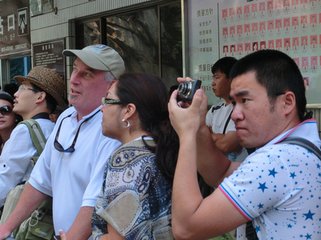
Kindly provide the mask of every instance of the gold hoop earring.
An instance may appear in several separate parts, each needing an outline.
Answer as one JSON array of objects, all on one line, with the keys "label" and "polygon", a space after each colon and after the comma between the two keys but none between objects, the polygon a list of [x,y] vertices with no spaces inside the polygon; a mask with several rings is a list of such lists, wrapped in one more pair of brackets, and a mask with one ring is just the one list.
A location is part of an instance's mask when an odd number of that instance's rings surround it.
[{"label": "gold hoop earring", "polygon": [[124,119],[120,120],[126,124],[125,127],[125,128],[129,128],[131,125],[129,121]]}]

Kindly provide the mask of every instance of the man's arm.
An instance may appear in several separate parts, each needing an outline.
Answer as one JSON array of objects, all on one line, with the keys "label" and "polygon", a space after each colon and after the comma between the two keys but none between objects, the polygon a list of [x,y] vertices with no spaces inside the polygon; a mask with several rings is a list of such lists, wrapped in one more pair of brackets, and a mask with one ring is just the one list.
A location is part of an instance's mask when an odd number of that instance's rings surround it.
[{"label": "man's arm", "polygon": [[38,207],[41,202],[45,200],[48,196],[40,192],[29,184],[27,183],[26,182],[24,189],[14,210],[8,218],[6,222],[4,224],[0,225],[0,239],[4,239],[11,234],[12,231],[21,224],[24,220],[28,218],[34,210]]},{"label": "man's arm", "polygon": [[211,186],[215,186],[219,185],[222,180],[236,169],[239,165],[239,163],[232,163],[227,158],[222,151],[217,148],[213,142],[211,137],[211,133],[208,127],[204,125],[201,125],[197,135],[197,168],[198,172],[202,175],[203,179]]},{"label": "man's arm", "polygon": [[212,138],[215,144],[220,150],[226,154],[226,153],[233,152],[239,152],[242,148],[240,144],[239,140],[237,136],[236,131],[230,131],[224,134],[216,133],[212,133]]},{"label": "man's arm", "polygon": [[[223,154],[218,150],[208,146],[212,143],[209,130],[205,131],[204,128],[200,127],[202,119],[202,113],[206,100],[204,104],[205,95],[202,90],[198,90],[193,100],[192,105],[185,109],[180,108],[177,104],[176,99],[176,92],[173,93],[169,104],[169,109],[171,121],[180,139],[180,146],[173,187],[172,223],[175,239],[204,239],[213,236],[217,236],[229,231],[240,225],[248,220],[238,211],[219,189],[204,200],[199,189],[197,178],[197,160],[204,158],[209,160],[214,157],[218,157],[217,161],[210,161],[200,165],[217,166],[219,170],[219,175],[224,174],[228,170],[229,166],[224,158],[220,159]],[[216,174],[217,169],[212,168],[207,172],[212,172],[212,176]],[[218,165],[223,162],[223,168]],[[215,153],[219,155],[207,155]],[[222,176],[217,177],[222,179]]]},{"label": "man's arm", "polygon": [[75,220],[70,228],[66,234],[67,239],[70,240],[87,240],[91,235],[91,219],[93,212],[94,207],[85,206],[81,207]]},{"label": "man's arm", "polygon": [[[207,112],[207,97],[203,92],[202,102],[198,108],[199,110],[198,117],[199,115],[199,127],[197,135],[197,167],[199,172],[208,185],[212,186],[216,186],[227,176],[239,166],[238,162],[237,164],[232,163],[225,155],[213,142],[212,137],[212,133],[209,127],[205,124],[205,119]],[[192,118],[193,116],[186,113],[186,118]],[[187,112],[190,109],[186,109]]]},{"label": "man's arm", "polygon": [[223,152],[216,147],[212,140],[212,134],[210,130],[207,126],[203,124],[198,131],[197,138],[197,146],[198,150],[197,155],[197,169],[204,179],[208,185],[213,186],[218,186],[224,178],[230,175],[238,168],[241,163],[239,162],[232,162],[227,158]]},{"label": "man's arm", "polygon": [[[60,233],[63,238],[61,239],[76,240],[87,240],[90,236],[92,232],[91,223],[91,219],[93,211],[93,207],[81,207],[81,208],[74,222],[71,227],[67,233]],[[123,237],[113,228],[109,225],[108,226],[108,234],[103,235],[100,239],[123,239]]]}]

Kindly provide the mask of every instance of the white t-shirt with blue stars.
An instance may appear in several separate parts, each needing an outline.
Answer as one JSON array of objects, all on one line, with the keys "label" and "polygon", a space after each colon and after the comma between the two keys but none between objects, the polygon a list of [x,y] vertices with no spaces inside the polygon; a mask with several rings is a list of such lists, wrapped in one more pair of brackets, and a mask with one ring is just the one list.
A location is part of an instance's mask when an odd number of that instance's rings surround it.
[{"label": "white t-shirt with blue stars", "polygon": [[289,136],[302,137],[308,139],[320,148],[321,142],[318,133],[316,122],[310,119],[304,122],[295,128],[279,136],[249,156],[232,175],[225,179],[221,184],[219,188],[242,214],[247,218],[253,222],[259,239],[321,239],[321,160],[316,157],[311,151],[299,146],[286,143],[282,144],[282,140]]}]

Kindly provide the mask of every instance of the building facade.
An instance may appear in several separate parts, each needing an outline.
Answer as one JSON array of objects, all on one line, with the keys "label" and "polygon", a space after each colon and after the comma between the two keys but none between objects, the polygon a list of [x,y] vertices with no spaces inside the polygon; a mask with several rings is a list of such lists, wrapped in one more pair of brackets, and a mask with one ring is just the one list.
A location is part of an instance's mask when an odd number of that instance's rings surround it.
[{"label": "building facade", "polygon": [[0,36],[1,86],[12,81],[13,76],[19,74],[27,74],[32,66],[44,65],[56,69],[68,81],[71,71],[72,59],[65,59],[61,53],[64,48],[81,48],[90,44],[101,43],[109,45],[116,49],[125,60],[127,71],[144,72],[161,76],[168,87],[175,85],[177,76],[189,76],[202,81],[202,86],[209,98],[209,104],[219,101],[212,92],[211,85],[212,76],[210,70],[212,64],[218,59],[227,55],[239,58],[258,49],[269,48],[281,50],[290,55],[297,63],[304,77],[307,88],[307,99],[316,116],[320,116],[321,102],[321,28],[321,0],[191,0],[70,0],[0,0]]}]

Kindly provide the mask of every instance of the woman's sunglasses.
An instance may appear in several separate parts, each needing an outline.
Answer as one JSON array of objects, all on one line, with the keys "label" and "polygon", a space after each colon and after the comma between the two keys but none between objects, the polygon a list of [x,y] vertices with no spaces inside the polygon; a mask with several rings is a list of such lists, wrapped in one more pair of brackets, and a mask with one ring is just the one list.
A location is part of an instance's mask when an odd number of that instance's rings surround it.
[{"label": "woman's sunglasses", "polygon": [[1,106],[0,109],[0,113],[3,115],[7,115],[11,113],[12,112],[12,108],[10,106],[4,105],[5,106]]}]

